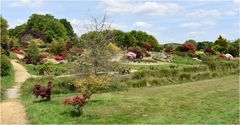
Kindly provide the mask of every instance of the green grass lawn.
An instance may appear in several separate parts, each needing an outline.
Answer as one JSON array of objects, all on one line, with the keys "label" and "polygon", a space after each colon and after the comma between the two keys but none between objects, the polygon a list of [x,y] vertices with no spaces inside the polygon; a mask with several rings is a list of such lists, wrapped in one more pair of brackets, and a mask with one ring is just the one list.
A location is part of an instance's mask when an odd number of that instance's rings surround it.
[{"label": "green grass lawn", "polygon": [[[238,124],[239,114],[239,79],[238,74],[224,77],[188,83],[184,84],[172,85],[156,87],[133,88],[126,91],[97,94],[92,95],[91,101],[84,107],[83,116],[77,117],[71,116],[71,111],[73,107],[63,105],[63,101],[65,97],[71,97],[77,94],[64,94],[53,95],[52,101],[46,102],[37,102],[37,99],[27,91],[23,89],[21,98],[26,107],[27,114],[30,120],[34,124],[46,124],[50,123],[55,124],[66,124],[75,123],[79,124],[84,123],[124,123],[128,124],[135,123],[166,123],[164,124],[173,123],[179,124],[186,123],[205,123],[212,124],[216,123],[229,124]],[[27,83],[22,87],[27,89]]]},{"label": "green grass lawn", "polygon": [[14,84],[14,70],[12,65],[11,63],[11,68],[9,74],[6,76],[1,77],[1,99],[4,99],[4,95],[3,94],[6,89],[12,87]]}]

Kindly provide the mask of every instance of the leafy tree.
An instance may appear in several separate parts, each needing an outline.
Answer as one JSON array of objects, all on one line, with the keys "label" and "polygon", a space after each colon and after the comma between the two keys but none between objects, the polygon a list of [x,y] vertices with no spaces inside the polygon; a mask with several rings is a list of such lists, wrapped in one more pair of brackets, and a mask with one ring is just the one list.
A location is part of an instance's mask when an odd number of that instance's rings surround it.
[{"label": "leafy tree", "polygon": [[74,31],[69,21],[66,20],[68,19],[60,19],[59,21],[63,24],[66,29],[67,33],[67,35],[71,38],[73,38],[77,36],[74,32]]},{"label": "leafy tree", "polygon": [[197,42],[195,40],[191,39],[184,42],[186,43],[190,43],[196,46],[197,48]]},{"label": "leafy tree", "polygon": [[1,47],[6,50],[8,49],[8,43],[9,39],[8,32],[7,27],[8,29],[8,24],[7,20],[6,20],[1,16],[0,15],[1,22],[0,20],[1,28],[1,33],[0,31],[1,39]]},{"label": "leafy tree", "polygon": [[54,18],[54,16],[47,14],[45,15],[33,14],[29,19],[27,22],[27,29],[35,30],[37,31],[41,31],[45,33],[43,34],[46,34],[48,38],[48,42],[51,42],[54,38],[58,38],[58,37],[63,39],[67,39],[68,38],[67,33],[67,29],[65,27],[58,19]]},{"label": "leafy tree", "polygon": [[206,50],[208,48],[212,48],[213,43],[209,41],[204,41],[202,42],[198,42],[197,45],[197,50]]},{"label": "leafy tree", "polygon": [[86,25],[87,29],[92,32],[89,32],[90,35],[84,34],[86,35],[81,36],[81,39],[85,45],[84,46],[86,50],[86,52],[80,56],[82,56],[83,57],[78,59],[78,67],[81,68],[77,71],[80,72],[84,72],[88,74],[92,74],[97,75],[100,73],[98,72],[107,72],[112,71],[116,68],[117,68],[115,64],[109,60],[111,57],[111,53],[108,46],[110,42],[110,41],[114,41],[114,39],[110,33],[103,34],[103,32],[108,26],[105,21],[106,19],[106,17],[104,17],[100,22],[97,18],[93,18],[90,24],[91,25]]},{"label": "leafy tree", "polygon": [[227,49],[227,52],[231,54],[231,55],[235,57],[238,56],[239,56],[239,50],[240,52],[239,48],[240,44],[240,39],[235,40],[234,42],[230,43]]},{"label": "leafy tree", "polygon": [[124,39],[123,47],[124,45],[127,49],[132,46],[136,46],[137,42],[136,38],[132,35],[130,33],[126,33]]},{"label": "leafy tree", "polygon": [[152,47],[153,48],[154,48],[158,46],[158,42],[153,36],[146,33],[147,32],[133,30],[133,31],[130,32],[130,34],[136,38],[137,42],[136,44],[139,46],[142,46],[143,44],[143,43],[147,42],[151,43]]},{"label": "leafy tree", "polygon": [[224,38],[220,35],[216,41],[215,41],[213,45],[213,49],[216,51],[220,51],[218,52],[222,53],[227,51],[228,43],[227,39]]},{"label": "leafy tree", "polygon": [[15,28],[9,29],[9,36],[12,38],[19,38],[21,35],[26,29],[27,25],[25,24],[21,24],[23,25],[16,26]]}]

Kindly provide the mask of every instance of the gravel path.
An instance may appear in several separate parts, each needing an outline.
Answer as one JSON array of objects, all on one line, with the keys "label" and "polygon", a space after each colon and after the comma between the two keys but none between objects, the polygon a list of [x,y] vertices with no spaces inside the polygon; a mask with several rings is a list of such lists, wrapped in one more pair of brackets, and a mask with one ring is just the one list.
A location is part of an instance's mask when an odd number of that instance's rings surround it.
[{"label": "gravel path", "polygon": [[19,97],[20,93],[20,89],[21,85],[26,79],[30,77],[29,73],[27,71],[23,66],[18,63],[17,64],[17,60],[11,60],[11,62],[13,65],[15,72],[15,86],[14,86],[11,88],[6,90],[5,97],[6,95],[6,100],[5,100],[0,104],[1,106],[0,115],[1,113],[1,122],[0,124],[27,124],[29,123],[26,117],[25,109],[23,105],[17,98]]}]

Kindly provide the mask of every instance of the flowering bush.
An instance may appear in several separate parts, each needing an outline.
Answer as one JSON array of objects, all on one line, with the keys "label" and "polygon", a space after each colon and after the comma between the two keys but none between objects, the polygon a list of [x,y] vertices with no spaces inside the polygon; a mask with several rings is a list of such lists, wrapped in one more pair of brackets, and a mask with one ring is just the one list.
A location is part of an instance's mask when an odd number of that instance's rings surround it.
[{"label": "flowering bush", "polygon": [[87,103],[90,98],[89,96],[84,95],[81,97],[82,96],[78,96],[71,98],[65,98],[64,100],[64,104],[66,105],[70,105],[73,106],[78,112],[80,116],[82,114],[82,110],[83,106]]},{"label": "flowering bush", "polygon": [[136,58],[143,58],[144,53],[142,49],[138,47],[132,47],[128,49],[128,52],[131,52],[136,54]]},{"label": "flowering bush", "polygon": [[17,54],[26,54],[22,51],[17,49],[13,49],[13,52]]},{"label": "flowering bush", "polygon": [[54,58],[59,61],[62,60],[64,60],[64,57],[59,55],[56,55]]},{"label": "flowering bush", "polygon": [[207,50],[206,48],[204,52],[207,54],[211,55],[215,54],[214,50],[210,49],[212,48],[207,48]]}]

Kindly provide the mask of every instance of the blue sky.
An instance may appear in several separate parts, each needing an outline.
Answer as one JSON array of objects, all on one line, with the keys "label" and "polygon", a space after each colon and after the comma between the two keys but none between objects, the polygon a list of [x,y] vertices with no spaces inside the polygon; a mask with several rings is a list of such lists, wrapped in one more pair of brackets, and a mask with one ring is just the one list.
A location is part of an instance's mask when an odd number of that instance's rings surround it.
[{"label": "blue sky", "polygon": [[44,14],[48,13],[53,15],[57,18],[65,18],[70,21],[76,33],[80,35],[87,31],[84,26],[91,16],[101,17],[106,13],[108,21],[113,28],[119,29],[124,31],[137,30],[145,31],[153,35],[158,39],[159,43],[177,42],[182,44],[185,40],[192,39],[199,41],[207,40],[214,41],[220,35],[222,35],[228,39],[233,40],[237,39],[240,35],[239,31],[240,27],[239,15],[240,9],[240,0],[1,0],[1,15],[8,20],[10,29],[18,25],[25,23],[33,13]]}]

